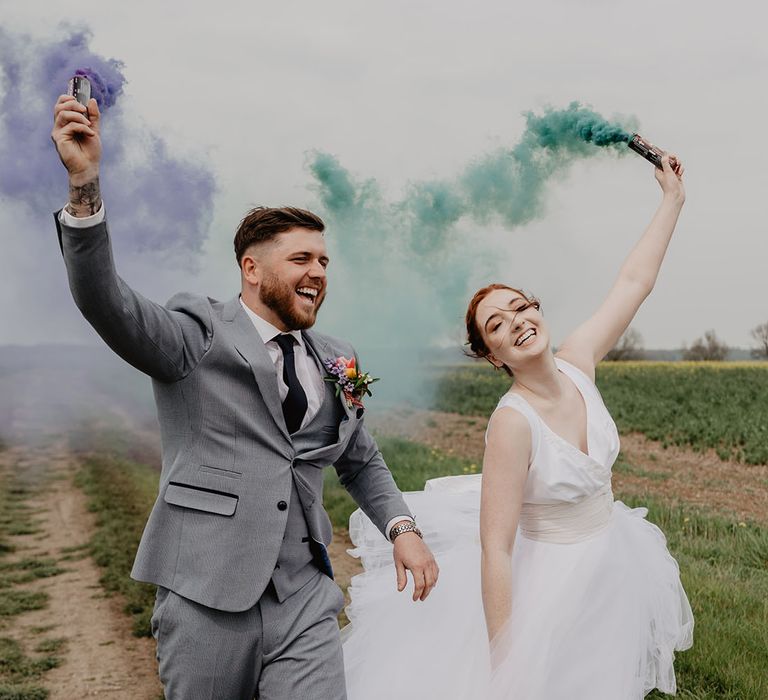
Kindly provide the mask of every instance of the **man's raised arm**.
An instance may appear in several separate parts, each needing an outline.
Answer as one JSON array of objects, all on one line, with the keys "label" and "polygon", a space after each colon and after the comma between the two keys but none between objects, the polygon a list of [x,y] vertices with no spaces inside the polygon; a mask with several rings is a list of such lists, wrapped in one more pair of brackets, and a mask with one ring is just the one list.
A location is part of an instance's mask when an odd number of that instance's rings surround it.
[{"label": "man's raised arm", "polygon": [[162,381],[174,381],[186,375],[205,353],[211,341],[210,308],[201,300],[189,296],[168,309],[149,300],[132,290],[116,273],[99,185],[99,169],[101,157],[100,114],[96,101],[91,99],[87,108],[68,95],[58,97],[54,110],[54,124],[51,136],[59,156],[69,175],[69,201],[62,212],[56,212],[56,225],[74,300],[86,319],[113,350],[136,368]]}]

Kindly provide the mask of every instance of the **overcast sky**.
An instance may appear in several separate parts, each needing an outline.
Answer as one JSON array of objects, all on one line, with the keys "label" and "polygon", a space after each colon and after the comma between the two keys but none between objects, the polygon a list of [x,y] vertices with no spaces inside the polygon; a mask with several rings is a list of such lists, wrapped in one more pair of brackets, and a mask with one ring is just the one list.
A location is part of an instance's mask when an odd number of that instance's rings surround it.
[{"label": "overcast sky", "polygon": [[[307,152],[317,148],[331,153],[360,178],[375,178],[394,200],[413,180],[452,176],[471,160],[496,147],[515,144],[523,128],[522,112],[579,100],[607,116],[634,116],[644,136],[681,156],[686,166],[687,202],[658,283],[634,324],[649,347],[678,347],[713,327],[730,345],[749,346],[749,329],[768,320],[768,239],[763,208],[768,197],[766,9],[757,1],[723,3],[590,0],[404,2],[193,2],[0,0],[1,25],[8,31],[50,39],[62,20],[91,27],[94,52],[123,60],[128,83],[121,107],[167,140],[173,151],[208,162],[219,183],[203,267],[197,274],[176,266],[165,275],[129,281],[160,301],[182,288],[225,299],[237,292],[239,282],[231,251],[232,232],[246,209],[256,204],[313,206],[316,200],[306,168]],[[579,163],[550,187],[545,218],[519,230],[495,234],[499,265],[493,278],[526,287],[542,298],[557,341],[596,306],[661,199],[650,165],[638,158],[617,159],[605,155]],[[67,294],[51,223],[49,248],[28,247],[21,232],[34,218],[22,205],[0,199],[0,343],[93,341],[93,335],[72,307],[52,315],[48,294]],[[472,280],[474,287],[489,282],[487,269]],[[62,198],[50,208],[63,205],[67,183],[62,169]],[[332,300],[337,309],[356,300]],[[40,274],[54,278],[40,285]],[[59,167],[51,149],[51,167]]]}]

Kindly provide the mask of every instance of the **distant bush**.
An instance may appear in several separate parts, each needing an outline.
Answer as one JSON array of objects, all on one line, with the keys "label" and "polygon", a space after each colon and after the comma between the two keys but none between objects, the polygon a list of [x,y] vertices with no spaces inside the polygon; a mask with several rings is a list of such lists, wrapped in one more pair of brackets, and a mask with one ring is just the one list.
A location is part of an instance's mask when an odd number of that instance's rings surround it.
[{"label": "distant bush", "polygon": [[606,355],[604,360],[609,361],[621,361],[640,360],[645,359],[645,352],[643,348],[643,340],[641,334],[635,329],[629,328],[620,338],[616,345]]},{"label": "distant bush", "polygon": [[683,359],[687,361],[724,361],[728,355],[729,349],[728,345],[722,341],[718,339],[714,330],[707,330],[703,337],[697,338],[690,347],[683,349]]},{"label": "distant bush", "polygon": [[751,355],[756,359],[768,359],[768,322],[760,324],[751,330],[751,335],[758,343],[758,347],[751,350]]}]

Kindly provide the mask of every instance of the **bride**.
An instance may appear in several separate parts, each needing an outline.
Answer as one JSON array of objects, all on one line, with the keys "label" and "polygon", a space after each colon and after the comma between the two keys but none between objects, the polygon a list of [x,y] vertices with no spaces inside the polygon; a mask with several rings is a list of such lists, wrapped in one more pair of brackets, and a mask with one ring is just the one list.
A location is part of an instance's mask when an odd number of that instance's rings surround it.
[{"label": "bride", "polygon": [[361,511],[352,515],[349,532],[365,570],[351,582],[350,624],[343,632],[349,700],[374,700],[378,698],[462,700],[635,700],[655,689],[675,693],[674,652],[692,646],[693,616],[662,531],[645,520],[646,509],[630,509],[611,495],[611,468],[619,452],[619,436],[594,383],[595,367],[620,337],[653,287],[685,198],[680,161],[673,169],[667,156],[656,173],[664,197],[648,228],[626,260],[611,291],[593,316],[576,329],[554,355],[538,301],[507,285],[493,284],[478,291],[470,302],[466,320],[470,351],[515,378],[489,419],[482,476],[450,477],[428,481],[424,491],[405,495],[441,567],[440,584],[417,610],[389,592],[394,574],[386,543]]}]

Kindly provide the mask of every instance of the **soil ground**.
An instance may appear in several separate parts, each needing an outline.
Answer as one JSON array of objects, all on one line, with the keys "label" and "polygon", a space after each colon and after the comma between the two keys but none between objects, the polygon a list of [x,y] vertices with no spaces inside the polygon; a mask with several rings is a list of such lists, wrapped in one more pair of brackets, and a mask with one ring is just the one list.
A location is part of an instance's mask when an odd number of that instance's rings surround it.
[{"label": "soil ground", "polygon": [[25,588],[47,592],[50,597],[47,607],[11,618],[0,633],[32,646],[40,638],[40,628],[46,628],[45,636],[65,639],[66,643],[59,655],[63,664],[45,673],[40,683],[50,689],[50,700],[69,700],[95,697],[125,700],[155,700],[161,697],[162,689],[157,678],[153,639],[133,637],[129,618],[122,611],[122,601],[117,597],[105,597],[99,582],[100,571],[90,557],[71,553],[72,549],[87,544],[93,532],[93,516],[87,511],[85,496],[73,483],[77,465],[64,448],[55,444],[40,448],[15,447],[0,454],[0,468],[11,470],[36,487],[27,504],[34,509],[37,533],[12,537],[16,558],[47,556],[58,560],[65,571],[59,575],[26,584]]}]

